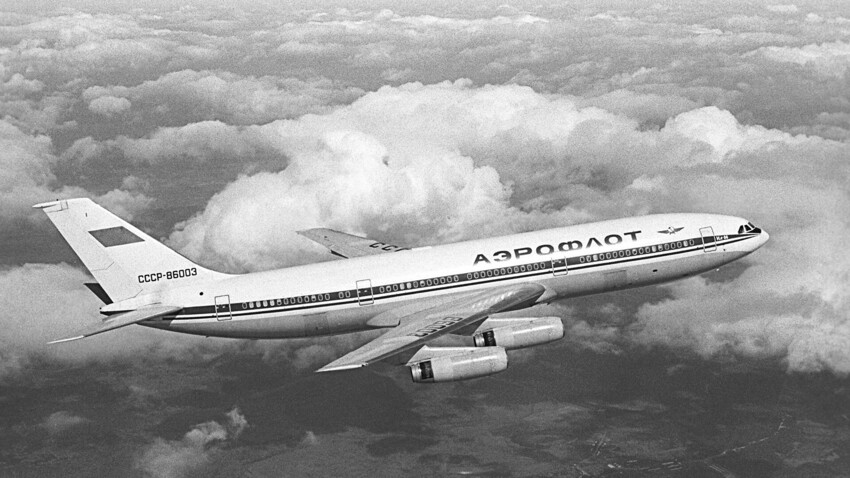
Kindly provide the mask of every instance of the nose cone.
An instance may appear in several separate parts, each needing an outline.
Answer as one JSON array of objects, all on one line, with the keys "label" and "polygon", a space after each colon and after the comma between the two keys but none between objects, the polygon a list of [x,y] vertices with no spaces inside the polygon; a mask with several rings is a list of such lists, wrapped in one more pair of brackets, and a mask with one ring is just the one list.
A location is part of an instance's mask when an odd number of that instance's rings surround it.
[{"label": "nose cone", "polygon": [[770,236],[769,235],[766,231],[762,230],[761,231],[757,239],[757,242],[754,249],[757,249],[761,247],[766,243],[768,242]]}]

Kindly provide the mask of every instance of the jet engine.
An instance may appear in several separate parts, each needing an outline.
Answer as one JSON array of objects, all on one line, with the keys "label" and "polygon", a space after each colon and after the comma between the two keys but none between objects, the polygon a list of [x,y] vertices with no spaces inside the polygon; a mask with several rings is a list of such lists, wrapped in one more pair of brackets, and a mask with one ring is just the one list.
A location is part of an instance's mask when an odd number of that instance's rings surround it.
[{"label": "jet engine", "polygon": [[494,347],[483,349],[470,347],[432,348],[425,346],[407,364],[410,368],[413,381],[419,383],[428,383],[454,381],[481,377],[501,372],[507,368],[507,355],[505,349],[501,347]]},{"label": "jet engine", "polygon": [[487,319],[479,326],[473,336],[475,347],[487,347],[498,346],[507,349],[515,349],[547,343],[564,338],[564,329],[562,321],[557,317],[541,317],[539,318],[523,318]]}]

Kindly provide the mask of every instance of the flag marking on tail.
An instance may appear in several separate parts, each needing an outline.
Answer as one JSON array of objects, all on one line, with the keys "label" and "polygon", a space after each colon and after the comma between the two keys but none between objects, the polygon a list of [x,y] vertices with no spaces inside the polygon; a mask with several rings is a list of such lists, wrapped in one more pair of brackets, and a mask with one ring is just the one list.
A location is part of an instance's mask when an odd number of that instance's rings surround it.
[{"label": "flag marking on tail", "polygon": [[111,247],[145,241],[122,226],[118,226],[102,229],[89,231],[89,233],[105,247]]}]

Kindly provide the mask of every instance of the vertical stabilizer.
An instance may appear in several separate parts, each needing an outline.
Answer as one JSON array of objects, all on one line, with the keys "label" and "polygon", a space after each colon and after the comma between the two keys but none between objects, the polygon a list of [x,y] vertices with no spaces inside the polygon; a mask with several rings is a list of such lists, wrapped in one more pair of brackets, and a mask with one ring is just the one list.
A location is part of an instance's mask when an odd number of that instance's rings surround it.
[{"label": "vertical stabilizer", "polygon": [[87,198],[80,198],[45,203],[34,206],[43,210],[112,301],[116,302],[156,291],[166,286],[178,286],[225,277],[226,275],[203,268],[167,247]]}]

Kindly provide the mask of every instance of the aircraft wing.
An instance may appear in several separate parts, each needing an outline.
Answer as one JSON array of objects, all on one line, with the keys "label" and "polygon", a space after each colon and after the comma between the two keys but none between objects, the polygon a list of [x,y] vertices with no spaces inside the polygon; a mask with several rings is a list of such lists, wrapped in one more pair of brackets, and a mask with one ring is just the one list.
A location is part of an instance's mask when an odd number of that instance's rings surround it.
[{"label": "aircraft wing", "polygon": [[403,250],[408,250],[409,248],[401,246],[389,244],[358,236],[353,235],[330,229],[324,228],[317,228],[300,231],[297,231],[298,234],[308,238],[328,248],[333,254],[343,258],[348,258],[380,254],[388,252],[397,252]]},{"label": "aircraft wing", "polygon": [[99,324],[94,325],[79,332],[78,335],[68,338],[55,340],[48,343],[51,344],[76,340],[130,325],[147,320],[160,317],[177,312],[182,309],[182,307],[162,305],[149,305],[135,310],[114,315],[109,317]]},{"label": "aircraft wing", "polygon": [[423,310],[414,312],[399,318],[399,325],[379,337],[323,367],[316,372],[324,372],[359,368],[422,345],[439,336],[452,332],[479,321],[495,313],[531,305],[546,292],[545,287],[534,282],[504,286],[473,293],[447,303]]}]

